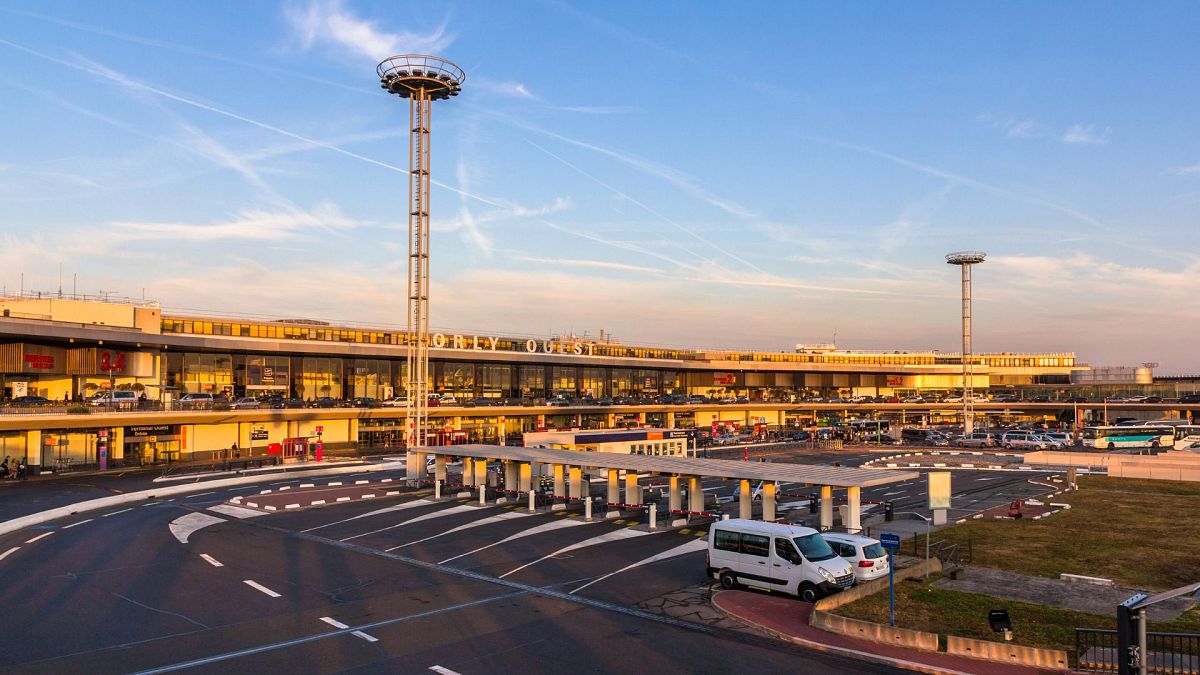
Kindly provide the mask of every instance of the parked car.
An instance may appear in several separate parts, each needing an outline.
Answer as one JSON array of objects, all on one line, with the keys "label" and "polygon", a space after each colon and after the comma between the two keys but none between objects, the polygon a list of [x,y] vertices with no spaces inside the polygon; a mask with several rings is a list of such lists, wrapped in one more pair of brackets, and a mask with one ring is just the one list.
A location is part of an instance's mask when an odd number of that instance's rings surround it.
[{"label": "parked car", "polygon": [[1064,402],[1069,403],[1084,403],[1088,402],[1087,397],[1081,396],[1074,396],[1064,399]]},{"label": "parked car", "polygon": [[1200,393],[1190,393],[1180,397],[1179,402],[1183,404],[1195,404],[1200,403]]},{"label": "parked car", "polygon": [[349,407],[356,408],[373,408],[380,407],[381,404],[379,400],[372,397],[356,397],[349,402]]},{"label": "parked car", "polygon": [[547,401],[547,405],[553,407],[568,407],[572,404],[570,400],[561,396],[557,396],[552,398]]},{"label": "parked car", "polygon": [[257,409],[262,405],[258,399],[251,397],[241,397],[230,403],[230,409],[235,410],[242,410]]},{"label": "parked car", "polygon": [[999,395],[992,399],[992,402],[997,403],[1016,403],[1020,400],[1018,396],[1010,394],[1005,394],[1003,395]]},{"label": "parked car", "polygon": [[290,398],[278,397],[276,398],[272,398],[266,406],[272,409],[288,409],[303,408],[307,406],[303,399],[295,398]]},{"label": "parked car", "polygon": [[1074,440],[1072,434],[1064,432],[1048,432],[1043,435],[1058,443],[1063,448],[1070,446],[1074,443]]},{"label": "parked car", "polygon": [[179,408],[192,410],[203,409],[211,409],[216,399],[212,393],[186,393],[178,399]]},{"label": "parked car", "polygon": [[380,405],[383,407],[407,407],[408,401],[406,396],[393,396],[381,401]]},{"label": "parked car", "polygon": [[950,441],[947,436],[935,430],[930,429],[910,428],[906,428],[901,430],[901,438],[904,444],[909,445],[944,446],[948,446]]},{"label": "parked car", "polygon": [[458,399],[452,394],[442,394],[440,397],[440,405],[444,407],[447,406],[456,406],[460,405]]},{"label": "parked car", "polygon": [[311,408],[332,408],[343,407],[343,402],[332,397],[326,396],[312,399],[307,403],[306,407]]},{"label": "parked car", "polygon": [[985,432],[973,432],[973,433],[965,435],[957,439],[955,443],[956,447],[971,447],[980,448],[995,447],[998,443],[994,434]]},{"label": "parked car", "polygon": [[13,399],[10,403],[10,405],[17,406],[39,406],[51,404],[56,402],[45,397],[39,396],[24,396]]},{"label": "parked car", "polygon": [[496,405],[501,400],[497,398],[481,397],[476,397],[465,401],[462,405],[465,407],[488,407]]},{"label": "parked car", "polygon": [[751,520],[734,519],[715,523],[710,527],[708,540],[707,575],[720,581],[723,588],[732,589],[741,584],[793,594],[808,602],[814,602],[824,595],[840,591],[853,585],[855,576],[850,564],[837,555],[819,532],[810,528]]},{"label": "parked car", "polygon": [[851,565],[858,583],[872,580],[887,575],[889,571],[888,555],[877,539],[861,536],[841,533],[825,532],[822,536],[834,551]]},{"label": "parked car", "polygon": [[1001,444],[1005,449],[1014,450],[1045,450],[1050,448],[1050,441],[1039,434],[1028,432],[1006,432],[1001,439]]}]

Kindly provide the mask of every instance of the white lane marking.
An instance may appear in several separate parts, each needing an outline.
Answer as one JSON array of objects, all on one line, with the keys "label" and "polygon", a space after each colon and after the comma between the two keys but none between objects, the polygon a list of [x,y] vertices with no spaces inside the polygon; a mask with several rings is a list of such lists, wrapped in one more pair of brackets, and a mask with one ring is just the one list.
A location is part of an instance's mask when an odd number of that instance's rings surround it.
[{"label": "white lane marking", "polygon": [[650,532],[635,530],[631,528],[622,528],[559,549],[547,555],[502,574],[498,578],[503,578],[536,564],[564,553],[586,547],[639,536],[654,534]]},{"label": "white lane marking", "polygon": [[883,494],[882,496],[885,497],[896,495],[903,494],[906,492],[904,491],[894,491],[896,492],[891,492]]},{"label": "white lane marking", "polygon": [[385,549],[386,553],[392,551],[453,533],[506,520],[534,515],[527,511],[510,511],[462,525],[428,537]]},{"label": "white lane marking", "polygon": [[401,527],[415,523],[427,520],[451,515],[465,511],[475,510],[480,508],[476,506],[463,504],[465,505],[458,505],[433,513],[420,516],[397,524],[344,538],[340,540],[344,542],[361,537]]},{"label": "white lane marking", "polygon": [[134,510],[132,506],[128,508],[117,511],[105,514],[100,517],[107,517]]},{"label": "white lane marking", "polygon": [[320,620],[341,630],[344,630],[350,627],[346,624],[342,623],[330,617],[320,617]]},{"label": "white lane marking", "polygon": [[1,554],[0,555],[0,560],[2,560],[18,550],[21,547],[12,547],[7,551]]},{"label": "white lane marking", "polygon": [[207,492],[191,495],[187,498],[191,498],[210,495],[215,494],[215,491],[209,491],[211,492]]},{"label": "white lane marking", "polygon": [[566,527],[577,526],[603,522],[599,520],[589,523],[585,521],[581,522],[573,519],[565,519],[565,518],[527,529],[495,542],[438,562],[439,565],[470,555],[489,548],[510,542],[514,540]]},{"label": "white lane marking", "polygon": [[379,638],[376,638],[362,631],[353,631],[351,634],[355,636],[368,641],[369,642],[377,642]]},{"label": "white lane marking", "polygon": [[83,524],[88,523],[93,521],[93,519],[85,519],[87,520],[79,521],[70,525],[62,526],[64,530],[78,526]]},{"label": "white lane marking", "polygon": [[169,524],[169,530],[180,543],[186,544],[191,534],[205,527],[218,523],[225,522],[225,519],[202,513],[191,513],[178,517]]},{"label": "white lane marking", "polygon": [[427,499],[418,499],[410,502],[380,509],[349,518],[344,519],[302,530],[300,532],[307,532],[359,519],[392,512],[420,506],[427,506],[438,502]]},{"label": "white lane marking", "polygon": [[223,567],[223,564],[207,554],[200,554],[200,557],[215,567]]},{"label": "white lane marking", "polygon": [[25,541],[25,544],[31,544],[44,538],[54,534],[54,531],[50,531],[37,536],[29,540]]},{"label": "white lane marking", "polygon": [[445,668],[439,665],[430,666],[428,670],[438,673],[441,675],[462,675],[455,671]]},{"label": "white lane marking", "polygon": [[273,598],[281,597],[282,595],[252,580],[246,579],[244,583],[256,589]]},{"label": "white lane marking", "polygon": [[631,569],[696,551],[705,550],[708,545],[706,539],[695,539],[684,544],[647,558],[595,579],[569,592],[569,594],[574,594],[594,584]]},{"label": "white lane marking", "polygon": [[262,512],[237,506],[225,504],[219,504],[208,508],[207,510],[240,519],[255,517],[264,515]]}]

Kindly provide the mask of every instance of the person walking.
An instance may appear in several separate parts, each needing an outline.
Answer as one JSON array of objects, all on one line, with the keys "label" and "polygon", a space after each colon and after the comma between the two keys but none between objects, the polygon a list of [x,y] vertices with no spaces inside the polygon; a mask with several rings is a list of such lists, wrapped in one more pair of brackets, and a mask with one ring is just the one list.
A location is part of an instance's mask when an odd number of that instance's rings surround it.
[{"label": "person walking", "polygon": [[9,474],[10,470],[9,466],[10,457],[6,456],[2,463],[0,463],[0,479],[7,478]]},{"label": "person walking", "polygon": [[27,475],[27,467],[26,463],[25,458],[21,457],[19,461],[17,470],[16,474],[16,478],[20,480],[25,480]]}]

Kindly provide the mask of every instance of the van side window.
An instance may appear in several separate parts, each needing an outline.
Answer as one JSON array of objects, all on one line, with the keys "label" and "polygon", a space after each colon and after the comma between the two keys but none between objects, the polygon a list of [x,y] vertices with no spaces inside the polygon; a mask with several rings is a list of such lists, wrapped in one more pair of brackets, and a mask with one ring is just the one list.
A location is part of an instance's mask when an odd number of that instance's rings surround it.
[{"label": "van side window", "polygon": [[769,537],[761,535],[742,534],[741,539],[741,552],[750,555],[765,557],[769,556]]},{"label": "van side window", "polygon": [[794,564],[799,564],[803,561],[790,539],[784,538],[775,538],[774,543],[777,556]]},{"label": "van side window", "polygon": [[715,531],[714,540],[714,549],[732,552],[736,553],[740,551],[740,541],[739,533],[722,530],[719,529]]}]

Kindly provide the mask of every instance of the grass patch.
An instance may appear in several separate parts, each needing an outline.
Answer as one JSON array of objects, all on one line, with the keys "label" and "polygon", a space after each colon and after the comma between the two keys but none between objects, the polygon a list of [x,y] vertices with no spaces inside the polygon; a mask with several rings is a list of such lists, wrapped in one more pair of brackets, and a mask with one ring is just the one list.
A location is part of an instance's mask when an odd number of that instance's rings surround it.
[{"label": "grass patch", "polygon": [[[1200,483],[1080,476],[1079,491],[1054,497],[1054,501],[1070,503],[1072,507],[1041,520],[974,520],[936,532],[933,539],[972,544],[972,565],[1006,570],[1029,575],[1056,578],[1063,573],[1111,578],[1119,585],[1154,591],[1167,590],[1200,580],[1194,561],[1200,558],[1200,540],[1195,529],[1186,526],[1195,516],[1196,497],[1200,497]],[[923,550],[924,535],[918,536],[917,550]]]},{"label": "grass patch", "polygon": [[[943,575],[932,575],[928,582],[921,580],[898,582],[896,586],[896,625],[904,628],[999,642],[999,636],[992,632],[987,620],[988,610],[1007,609],[1013,624],[1014,643],[1027,646],[1058,649],[1071,653],[1075,647],[1075,627],[1115,629],[1115,612],[1106,616],[995,598],[984,595],[935,588],[929,585]],[[889,602],[886,590],[833,610],[835,614],[887,625],[889,618]],[[1151,630],[1169,632],[1200,632],[1200,608],[1193,608],[1172,622],[1151,622]]]}]

